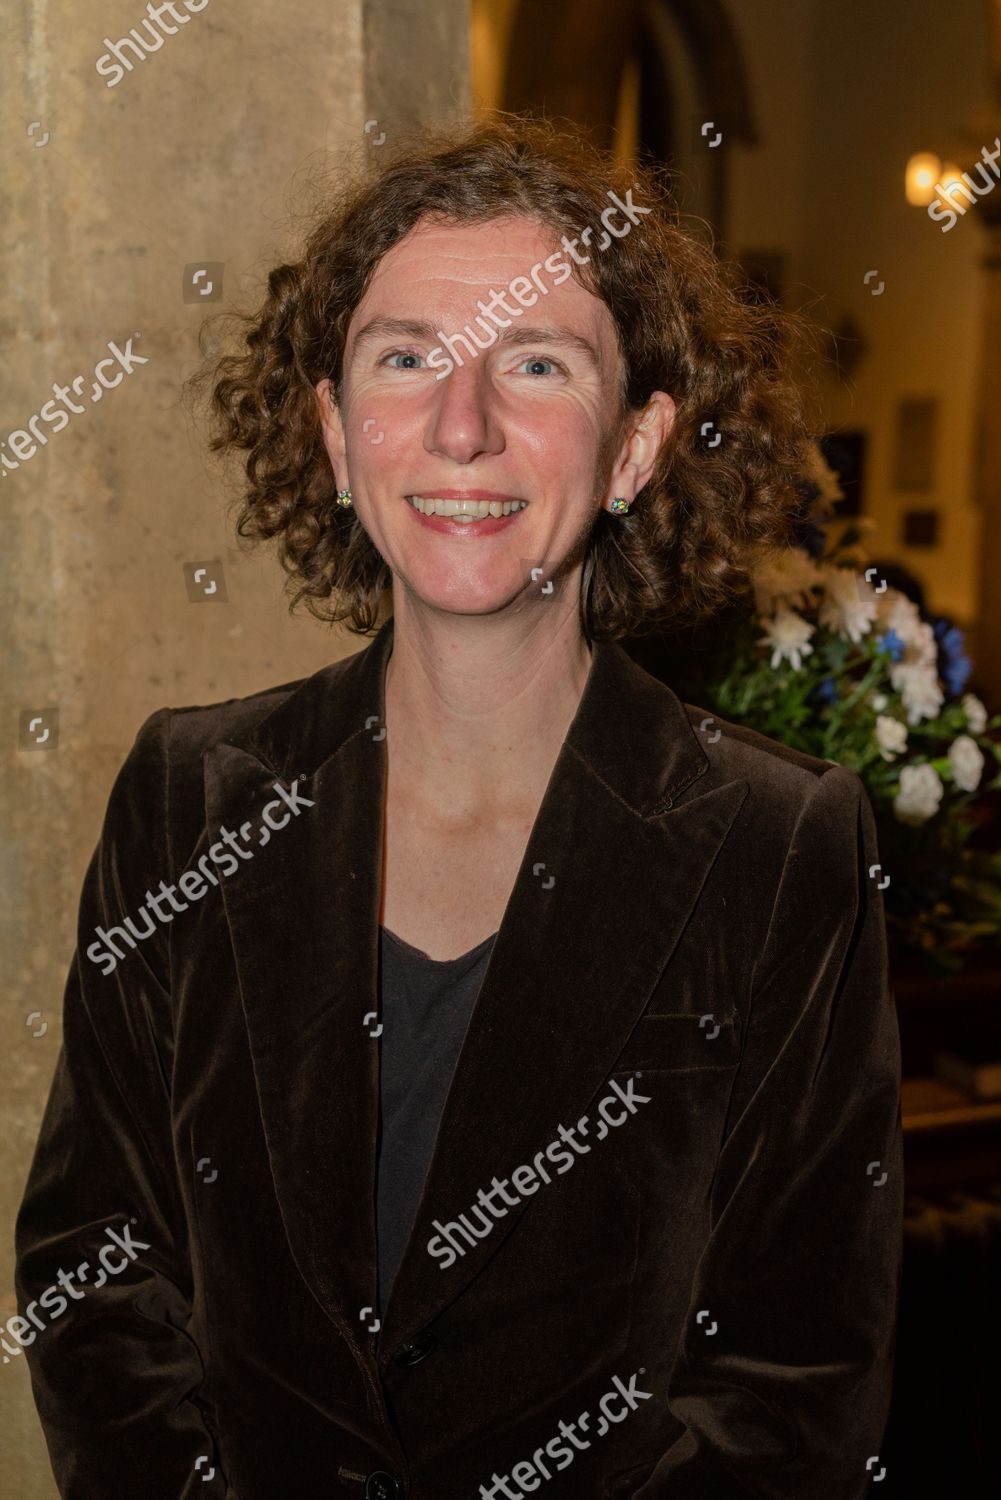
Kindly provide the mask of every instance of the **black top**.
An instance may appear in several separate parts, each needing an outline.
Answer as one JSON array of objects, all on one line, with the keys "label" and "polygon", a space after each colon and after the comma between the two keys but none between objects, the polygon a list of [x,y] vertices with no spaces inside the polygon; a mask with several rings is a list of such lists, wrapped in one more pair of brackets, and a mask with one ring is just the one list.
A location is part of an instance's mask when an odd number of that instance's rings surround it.
[{"label": "black top", "polygon": [[377,1177],[377,1223],[380,1317],[384,1316],[390,1289],[409,1239],[451,1081],[496,933],[467,953],[451,960],[437,961],[380,926],[380,977],[382,1034],[380,1044],[380,1136]]}]

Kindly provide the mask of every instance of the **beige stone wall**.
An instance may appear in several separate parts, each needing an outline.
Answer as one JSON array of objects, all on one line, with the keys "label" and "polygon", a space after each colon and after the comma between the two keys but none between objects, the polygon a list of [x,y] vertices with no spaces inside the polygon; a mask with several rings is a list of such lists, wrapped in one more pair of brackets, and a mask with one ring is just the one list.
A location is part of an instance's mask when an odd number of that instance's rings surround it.
[{"label": "beige stone wall", "polygon": [[[196,332],[205,312],[247,298],[291,247],[297,189],[342,146],[376,152],[378,135],[467,111],[467,0],[299,0],[209,0],[114,84],[113,60],[95,68],[108,46],[143,25],[145,0],[80,0],[72,5],[13,0],[4,11],[2,137],[7,144],[4,455],[13,464],[0,481],[6,539],[3,786],[8,872],[0,912],[4,932],[2,1166],[0,1173],[0,1323],[14,1311],[11,1230],[60,1041],[60,1011],[80,884],[97,836],[111,782],[143,718],[160,706],[212,702],[299,677],[361,645],[357,638],[287,616],[280,569],[270,556],[237,551],[220,476],[181,401],[181,383],[197,364]],[[4,1432],[1,1500],[51,1500],[55,1494],[22,1356],[0,1366],[0,1423]],[[189,603],[184,564],[222,561],[228,602]],[[93,400],[94,367],[129,342],[145,362]],[[40,408],[80,375],[66,425]],[[45,719],[31,735],[50,734],[45,748],[23,748],[18,736],[24,714]]]}]

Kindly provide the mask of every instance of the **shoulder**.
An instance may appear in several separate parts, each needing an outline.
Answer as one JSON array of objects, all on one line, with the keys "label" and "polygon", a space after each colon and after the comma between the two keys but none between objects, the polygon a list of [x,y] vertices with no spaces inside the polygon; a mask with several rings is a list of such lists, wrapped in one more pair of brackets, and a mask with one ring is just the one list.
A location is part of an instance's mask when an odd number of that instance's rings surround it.
[{"label": "shoulder", "polygon": [[165,738],[172,774],[181,775],[199,765],[205,753],[220,743],[243,739],[310,679],[303,677],[284,684],[264,688],[247,695],[211,703],[162,708],[140,728],[140,740],[153,721],[159,721],[158,733]]},{"label": "shoulder", "polygon": [[161,708],[149,716],[139,728],[129,759],[155,758],[168,764],[170,778],[187,782],[192,775],[199,776],[204,755],[222,742],[240,745],[253,739],[255,731],[297,694],[313,692],[327,696],[335,696],[338,688],[351,674],[358,653],[351,653],[309,675],[250,693],[210,703]]},{"label": "shoulder", "polygon": [[720,717],[699,706],[685,703],[683,707],[711,765],[699,782],[704,789],[731,781],[743,781],[749,789],[741,813],[744,835],[753,858],[753,869],[763,876],[769,868],[775,875],[790,867],[826,870],[831,882],[840,877],[848,887],[856,882],[862,858],[877,860],[875,820],[864,782],[856,772],[834,761],[808,754],[741,724]]},{"label": "shoulder", "polygon": [[835,942],[834,934],[850,935],[869,923],[878,945],[883,917],[877,877],[881,876],[877,825],[865,784],[856,772],[833,761],[808,754],[687,702],[684,706],[690,724],[704,746],[710,767],[699,783],[707,788],[737,781],[747,786],[725,867],[746,913],[747,931],[756,934],[748,946],[754,953],[757,976],[779,971],[792,950],[809,943]]},{"label": "shoulder", "polygon": [[726,719],[702,707],[685,702],[683,706],[690,723],[715,763],[733,773],[774,780],[786,786],[806,785],[806,780],[823,775],[834,763],[801,751],[738,722]]},{"label": "shoulder", "polygon": [[738,722],[725,719],[697,705],[683,703],[685,713],[710,762],[710,781],[738,779],[746,781],[755,799],[770,804],[773,810],[784,808],[798,809],[818,796],[820,782],[824,782],[820,799],[850,804],[865,795],[864,786],[858,774],[833,760],[821,758],[797,749]]},{"label": "shoulder", "polygon": [[220,744],[250,745],[268,720],[297,696],[311,701],[337,699],[339,687],[353,671],[352,663],[363,653],[352,653],[308,676],[239,696],[205,704],[160,707],[143,721],[115,779],[105,817],[105,837],[111,837],[118,846],[141,840],[155,844],[164,839],[164,855],[169,855],[168,845],[178,852],[195,843],[204,818],[204,766],[206,755]]}]

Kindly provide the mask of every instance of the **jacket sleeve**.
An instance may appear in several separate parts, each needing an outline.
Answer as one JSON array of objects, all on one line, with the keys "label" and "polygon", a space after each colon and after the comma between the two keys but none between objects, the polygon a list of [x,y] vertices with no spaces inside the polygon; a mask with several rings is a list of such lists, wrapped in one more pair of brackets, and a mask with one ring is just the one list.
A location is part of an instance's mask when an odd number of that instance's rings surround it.
[{"label": "jacket sleeve", "polygon": [[796,823],[763,947],[755,965],[746,1035],[711,1194],[709,1227],[667,1392],[668,1405],[685,1428],[633,1495],[635,1500],[857,1500],[881,1476],[880,1448],[890,1402],[901,1263],[903,1202],[899,1032],[887,975],[886,937],[881,894],[874,817],[857,773],[835,766],[817,777]]},{"label": "jacket sleeve", "polygon": [[169,953],[165,921],[130,948],[127,937],[112,935],[122,957],[111,972],[87,952],[102,948],[96,929],[121,928],[128,915],[143,934],[145,893],[172,879],[166,835],[166,746],[170,714],[164,709],[146,721],[114,784],[100,839],[85,878],[79,912],[78,940],[65,991],[62,1046],[16,1226],[19,1331],[59,1493],[66,1500],[153,1500],[220,1500],[226,1491],[215,1447],[196,1400],[204,1367],[188,1328],[192,1285],[185,1217],[174,1156],[170,1103],[171,1041]]}]

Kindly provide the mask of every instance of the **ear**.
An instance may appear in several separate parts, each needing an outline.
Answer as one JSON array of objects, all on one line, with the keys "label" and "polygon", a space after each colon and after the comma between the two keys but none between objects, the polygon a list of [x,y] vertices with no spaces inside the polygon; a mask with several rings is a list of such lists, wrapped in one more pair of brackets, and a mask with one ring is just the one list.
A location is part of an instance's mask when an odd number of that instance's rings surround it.
[{"label": "ear", "polygon": [[335,404],[332,384],[328,378],[324,378],[315,387],[324,444],[340,488],[350,488],[350,483],[347,470],[346,445],[343,424],[339,407]]},{"label": "ear", "polygon": [[674,423],[677,409],[672,398],[664,392],[654,391],[640,414],[627,422],[626,437],[609,481],[610,487],[605,503],[606,507],[612,498],[619,497],[632,501],[651,477],[662,447]]}]

